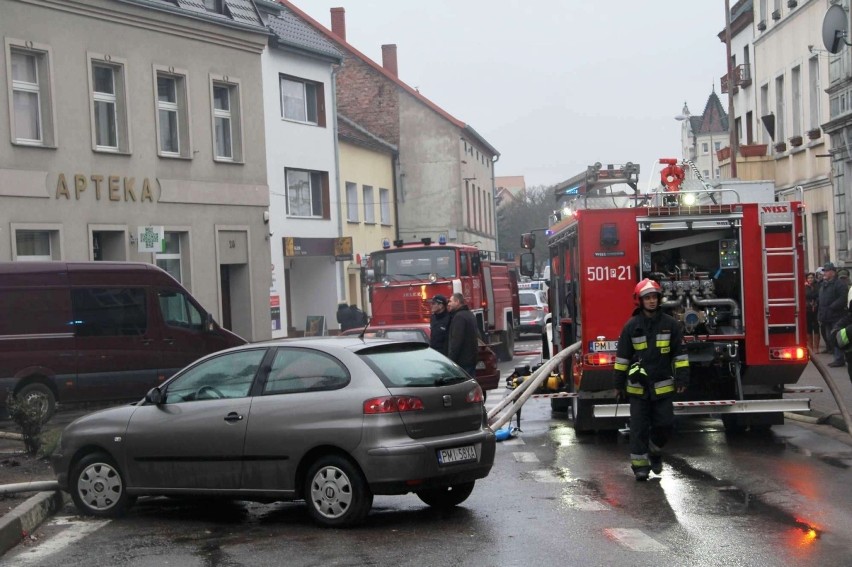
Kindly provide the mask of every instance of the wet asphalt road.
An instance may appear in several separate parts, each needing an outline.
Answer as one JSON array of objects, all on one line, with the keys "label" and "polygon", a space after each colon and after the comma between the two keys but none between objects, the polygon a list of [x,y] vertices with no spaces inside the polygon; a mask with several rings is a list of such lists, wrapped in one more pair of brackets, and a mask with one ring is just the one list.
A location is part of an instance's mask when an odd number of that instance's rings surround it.
[{"label": "wet asphalt road", "polygon": [[[805,427],[789,422],[768,433],[726,437],[720,422],[710,419],[681,419],[662,475],[646,483],[635,482],[627,464],[627,440],[617,434],[576,436],[564,415],[551,415],[548,400],[533,400],[524,407],[521,434],[499,445],[495,467],[460,508],[448,513],[433,512],[414,496],[378,497],[365,525],[352,531],[314,528],[301,504],[259,504],[143,498],[124,519],[106,522],[77,516],[71,504],[35,534],[35,539],[3,556],[0,565],[62,566],[88,564],[124,566],[351,565],[848,565],[852,546],[852,447],[822,433],[825,426]],[[488,406],[495,405],[502,392],[491,391]],[[513,364],[504,364],[504,376]]]}]

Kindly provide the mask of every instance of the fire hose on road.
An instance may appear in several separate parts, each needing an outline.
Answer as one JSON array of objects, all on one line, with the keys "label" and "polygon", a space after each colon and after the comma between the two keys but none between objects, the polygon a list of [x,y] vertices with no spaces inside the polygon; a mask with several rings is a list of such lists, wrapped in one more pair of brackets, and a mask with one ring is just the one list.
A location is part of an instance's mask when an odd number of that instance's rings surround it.
[{"label": "fire hose on road", "polygon": [[495,431],[504,426],[518,412],[529,397],[533,395],[538,387],[550,374],[553,369],[560,363],[580,349],[582,342],[576,342],[556,354],[507,396],[494,408],[487,414],[489,426]]}]

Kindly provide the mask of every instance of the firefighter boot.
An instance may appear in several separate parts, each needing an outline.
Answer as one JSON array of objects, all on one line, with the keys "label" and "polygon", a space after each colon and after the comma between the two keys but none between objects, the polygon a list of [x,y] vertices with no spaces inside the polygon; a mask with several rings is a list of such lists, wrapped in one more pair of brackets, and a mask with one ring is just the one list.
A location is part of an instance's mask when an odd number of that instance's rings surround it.
[{"label": "firefighter boot", "polygon": [[662,473],[663,467],[662,455],[655,455],[651,454],[649,459],[650,463],[650,468],[652,472],[658,475]]},{"label": "firefighter boot", "polygon": [[650,473],[650,462],[647,454],[639,455],[631,454],[631,468],[637,481],[647,481]]}]

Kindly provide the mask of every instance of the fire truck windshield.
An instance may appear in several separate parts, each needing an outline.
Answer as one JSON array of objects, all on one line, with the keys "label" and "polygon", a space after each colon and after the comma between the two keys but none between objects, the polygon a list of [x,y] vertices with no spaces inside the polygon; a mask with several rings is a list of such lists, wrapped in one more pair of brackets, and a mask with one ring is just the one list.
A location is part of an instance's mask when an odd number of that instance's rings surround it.
[{"label": "fire truck windshield", "polygon": [[455,278],[457,273],[456,251],[451,249],[428,248],[430,249],[405,249],[374,252],[371,258],[377,280],[386,275],[389,276],[395,281],[416,280],[423,279],[434,273],[440,278]]}]

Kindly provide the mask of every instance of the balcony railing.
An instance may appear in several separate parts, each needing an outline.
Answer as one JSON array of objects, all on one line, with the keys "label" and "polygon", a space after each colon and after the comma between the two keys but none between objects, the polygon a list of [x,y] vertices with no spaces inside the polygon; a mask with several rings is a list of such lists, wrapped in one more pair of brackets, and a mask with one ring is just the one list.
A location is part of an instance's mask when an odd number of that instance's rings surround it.
[{"label": "balcony railing", "polygon": [[[746,63],[735,66],[733,70],[734,94],[738,92],[738,87],[746,87],[752,84],[752,80],[750,70],[750,64]],[[728,92],[728,78],[727,74],[721,77],[721,92],[724,94]]]}]

